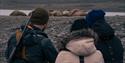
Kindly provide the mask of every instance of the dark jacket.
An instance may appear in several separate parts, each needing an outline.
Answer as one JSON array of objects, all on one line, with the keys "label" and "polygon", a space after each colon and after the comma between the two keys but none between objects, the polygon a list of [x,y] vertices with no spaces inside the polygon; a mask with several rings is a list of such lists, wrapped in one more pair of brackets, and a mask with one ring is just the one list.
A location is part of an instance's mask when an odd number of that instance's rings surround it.
[{"label": "dark jacket", "polygon": [[[26,58],[27,58],[26,62],[24,61],[26,60],[22,59],[19,57],[14,56],[14,60],[13,63],[48,63],[48,62],[51,63],[55,63],[56,55],[57,57],[57,52],[55,48],[50,40],[45,33],[38,28],[34,26],[32,26],[33,28],[33,30],[32,30],[28,28],[27,29],[24,33],[23,40],[20,42],[22,42],[21,45],[26,47]],[[6,57],[7,59],[12,51],[13,47],[17,46],[16,45],[16,38],[15,34],[9,39],[8,44],[8,46],[6,52]],[[20,49],[17,49],[17,53],[20,52]],[[21,27],[22,30],[24,27]]]},{"label": "dark jacket", "polygon": [[105,62],[106,63],[123,63],[123,50],[124,50],[121,42],[119,38],[118,38],[114,35],[114,31],[109,24],[105,22],[105,19],[100,19],[102,20],[97,20],[93,27],[94,31],[98,34],[99,38],[98,42],[96,44],[97,49],[101,51],[103,55]]}]

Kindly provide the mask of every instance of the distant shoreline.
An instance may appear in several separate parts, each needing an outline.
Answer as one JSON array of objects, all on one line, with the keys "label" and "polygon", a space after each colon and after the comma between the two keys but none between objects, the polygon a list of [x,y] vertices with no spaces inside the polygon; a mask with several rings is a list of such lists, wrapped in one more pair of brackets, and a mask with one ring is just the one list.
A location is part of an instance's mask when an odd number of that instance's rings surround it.
[{"label": "distant shoreline", "polygon": [[[125,12],[106,12],[106,16],[125,16]],[[15,10],[9,10],[5,9],[7,10],[1,9],[0,10],[0,15],[5,16],[10,16],[8,15],[14,11]],[[33,10],[19,10],[19,11],[23,12],[27,15]]]},{"label": "distant shoreline", "polygon": [[52,9],[60,10],[69,9],[75,9],[73,8],[81,9],[87,11],[93,9],[102,9],[108,12],[124,12],[125,10],[125,0],[1,0],[0,9],[16,9],[14,10],[18,9],[25,10],[30,10],[34,9],[38,7],[41,7],[49,10]]}]

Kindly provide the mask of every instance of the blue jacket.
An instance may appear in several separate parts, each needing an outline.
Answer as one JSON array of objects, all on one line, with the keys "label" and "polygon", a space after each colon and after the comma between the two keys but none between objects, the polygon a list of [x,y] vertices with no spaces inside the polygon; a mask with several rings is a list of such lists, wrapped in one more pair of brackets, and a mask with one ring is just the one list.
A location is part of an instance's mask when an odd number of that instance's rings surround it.
[{"label": "blue jacket", "polygon": [[[19,57],[15,55],[12,63],[49,63],[47,62],[51,63],[55,63],[56,55],[57,57],[57,52],[55,48],[50,40],[45,33],[38,28],[34,26],[32,26],[33,28],[33,30],[27,28],[27,29],[24,33],[23,40],[20,42],[22,42],[21,45],[23,46],[19,47],[22,48],[20,47],[25,46],[26,48],[26,53],[25,51],[26,55],[27,60],[26,58],[26,60]],[[8,59],[9,56],[12,51],[13,47],[17,46],[16,45],[16,38],[15,34],[9,39],[8,44],[8,46],[6,52],[6,58]],[[20,49],[19,49],[18,48],[16,53],[19,53],[20,51]],[[22,30],[24,27],[21,27]]]},{"label": "blue jacket", "polygon": [[98,34],[99,38],[98,42],[96,44],[97,49],[101,51],[103,55],[105,62],[106,63],[123,63],[123,55],[124,57],[123,53],[124,51],[122,50],[124,50],[120,39],[114,35],[114,31],[108,23],[106,23],[104,19],[100,20],[97,20],[95,24],[93,25],[95,26],[92,26],[95,32]]},{"label": "blue jacket", "polygon": [[87,26],[91,28],[98,34],[99,38],[98,42],[96,44],[97,49],[101,51],[103,55],[105,62],[106,63],[123,63],[123,55],[124,57],[123,53],[124,51],[122,50],[124,50],[120,39],[119,38],[115,36],[114,31],[110,25],[105,21],[105,17],[103,16],[105,16],[105,12],[102,10],[93,10],[91,11],[90,11],[86,17],[85,21],[84,22],[86,25]]}]

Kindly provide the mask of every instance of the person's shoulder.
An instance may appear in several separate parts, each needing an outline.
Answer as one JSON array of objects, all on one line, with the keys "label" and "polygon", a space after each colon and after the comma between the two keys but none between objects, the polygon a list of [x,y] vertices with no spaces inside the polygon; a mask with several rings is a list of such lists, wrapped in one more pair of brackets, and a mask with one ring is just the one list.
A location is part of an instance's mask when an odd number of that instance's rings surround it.
[{"label": "person's shoulder", "polygon": [[68,51],[61,51],[58,55],[56,61],[56,63],[78,63],[79,61],[79,56],[77,56]]},{"label": "person's shoulder", "polygon": [[[91,55],[84,58],[84,61],[87,63],[94,63],[92,62],[100,63],[104,63],[104,60],[102,54],[98,49],[96,52]],[[90,60],[92,61],[89,61]]]},{"label": "person's shoulder", "polygon": [[71,56],[72,54],[70,52],[66,51],[60,51],[57,57],[58,59],[62,59],[65,60]]},{"label": "person's shoulder", "polygon": [[61,51],[60,50],[59,55],[66,56],[74,55],[70,52],[68,51]]},{"label": "person's shoulder", "polygon": [[97,50],[94,55],[99,59],[101,59],[99,60],[103,59],[103,53],[102,55],[101,51]]},{"label": "person's shoulder", "polygon": [[47,35],[48,34],[42,33],[44,32],[35,31],[31,31],[31,33],[29,33],[28,32],[27,37],[28,35],[34,37],[32,38],[36,38],[34,39],[38,41],[41,42],[39,41],[46,42],[50,41]]},{"label": "person's shoulder", "polygon": [[73,52],[66,51],[62,51],[58,54],[65,57],[76,57],[78,56],[72,53]]},{"label": "person's shoulder", "polygon": [[36,29],[35,34],[40,37],[48,38],[48,35],[42,31],[37,31]]},{"label": "person's shoulder", "polygon": [[102,56],[102,54],[100,50],[97,50],[96,52],[97,54]]},{"label": "person's shoulder", "polygon": [[49,45],[53,45],[53,42],[48,38],[44,38],[40,40],[42,41],[39,43],[43,44],[41,45],[47,47]]},{"label": "person's shoulder", "polygon": [[118,38],[115,34],[113,38],[112,37],[112,42],[121,42],[120,38]]}]

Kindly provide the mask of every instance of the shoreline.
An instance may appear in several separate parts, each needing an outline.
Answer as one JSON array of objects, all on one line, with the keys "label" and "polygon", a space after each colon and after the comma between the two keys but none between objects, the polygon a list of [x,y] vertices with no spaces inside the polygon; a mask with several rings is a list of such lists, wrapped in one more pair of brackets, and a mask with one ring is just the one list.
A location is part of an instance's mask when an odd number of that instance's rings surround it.
[{"label": "shoreline", "polygon": [[[106,15],[104,16],[125,16],[125,12],[106,12]],[[3,9],[0,9],[0,16],[10,16],[8,15],[14,11],[15,10],[9,10],[5,9],[7,10]],[[27,15],[33,10],[19,10],[19,11],[23,12]]]}]

